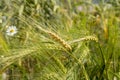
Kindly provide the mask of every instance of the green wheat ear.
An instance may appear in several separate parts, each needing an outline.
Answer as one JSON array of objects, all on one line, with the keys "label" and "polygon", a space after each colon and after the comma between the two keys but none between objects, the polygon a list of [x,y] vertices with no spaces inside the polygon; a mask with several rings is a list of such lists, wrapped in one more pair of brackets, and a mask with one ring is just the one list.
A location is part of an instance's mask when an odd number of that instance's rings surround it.
[{"label": "green wheat ear", "polygon": [[71,41],[67,42],[70,44],[82,41],[86,41],[91,40],[97,42],[98,42],[98,38],[94,36],[88,36],[81,38]]},{"label": "green wheat ear", "polygon": [[59,36],[53,32],[46,30],[39,26],[36,27],[38,28],[42,31],[50,35],[52,38],[53,39],[60,44],[66,49],[69,51],[73,50],[72,49],[70,45],[63,39]]},{"label": "green wheat ear", "polygon": [[98,38],[93,36],[88,36],[84,38],[86,39],[84,40],[92,40],[98,42]]},{"label": "green wheat ear", "polygon": [[[73,50],[72,49],[70,45],[63,39],[55,33],[45,29],[40,26],[36,24],[35,25],[36,27],[43,32],[49,35],[51,36],[49,37],[53,37],[51,38],[60,44],[66,49],[69,51]],[[23,19],[22,16],[21,19]]]},{"label": "green wheat ear", "polygon": [[72,50],[71,46],[64,40],[56,34],[50,31],[47,31],[47,32],[53,39],[59,43],[65,48],[68,50]]}]

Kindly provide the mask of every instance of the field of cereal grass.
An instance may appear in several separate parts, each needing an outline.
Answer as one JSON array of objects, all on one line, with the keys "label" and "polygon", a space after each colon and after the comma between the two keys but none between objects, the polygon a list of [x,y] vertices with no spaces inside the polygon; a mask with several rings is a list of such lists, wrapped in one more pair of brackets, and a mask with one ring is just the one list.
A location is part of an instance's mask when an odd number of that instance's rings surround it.
[{"label": "field of cereal grass", "polygon": [[59,0],[1,0],[0,3],[0,80],[119,80],[120,78],[120,0],[100,0],[102,1],[96,0]]}]

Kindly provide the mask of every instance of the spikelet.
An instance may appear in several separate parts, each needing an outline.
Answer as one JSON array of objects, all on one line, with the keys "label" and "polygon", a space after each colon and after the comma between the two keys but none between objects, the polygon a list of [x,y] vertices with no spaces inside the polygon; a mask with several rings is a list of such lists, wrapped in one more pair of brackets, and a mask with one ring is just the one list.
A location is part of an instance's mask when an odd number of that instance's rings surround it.
[{"label": "spikelet", "polygon": [[98,42],[98,38],[97,38],[93,36],[88,36],[83,39],[85,40],[92,40]]},{"label": "spikelet", "polygon": [[71,46],[68,44],[66,43],[68,42],[66,42],[60,37],[56,34],[52,32],[48,31],[47,33],[56,41],[60,43],[62,46],[68,50],[72,50]]},{"label": "spikelet", "polygon": [[66,40],[64,40],[56,34],[50,31],[46,30],[39,26],[37,26],[40,30],[50,35],[54,40],[58,42],[65,48],[70,51],[72,50],[71,46],[66,42],[64,41]]},{"label": "spikelet", "polygon": [[69,41],[69,44],[76,43],[76,42],[85,41],[92,40],[98,42],[98,38],[97,38],[93,36],[85,36],[87,37],[77,39],[72,41]]},{"label": "spikelet", "polygon": [[52,44],[48,44],[45,46],[49,49],[55,49],[60,50],[63,49],[59,46],[53,45],[54,44],[50,45]]}]

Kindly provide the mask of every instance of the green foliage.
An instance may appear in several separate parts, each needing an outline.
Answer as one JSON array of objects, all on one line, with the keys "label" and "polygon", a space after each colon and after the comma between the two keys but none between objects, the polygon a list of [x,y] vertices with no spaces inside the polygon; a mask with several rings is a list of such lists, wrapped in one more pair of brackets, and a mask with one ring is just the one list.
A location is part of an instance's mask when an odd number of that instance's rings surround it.
[{"label": "green foliage", "polygon": [[[116,1],[104,2],[104,0],[101,1],[100,4],[93,4],[91,0],[86,1],[72,0],[1,0],[0,3],[0,76],[1,80],[103,80],[107,80],[120,79],[120,40],[119,42],[120,36],[119,28],[120,23],[119,6],[119,2]],[[8,27],[13,26],[12,25],[17,27],[18,30],[16,34],[12,36],[6,35],[6,30],[7,32]]]}]

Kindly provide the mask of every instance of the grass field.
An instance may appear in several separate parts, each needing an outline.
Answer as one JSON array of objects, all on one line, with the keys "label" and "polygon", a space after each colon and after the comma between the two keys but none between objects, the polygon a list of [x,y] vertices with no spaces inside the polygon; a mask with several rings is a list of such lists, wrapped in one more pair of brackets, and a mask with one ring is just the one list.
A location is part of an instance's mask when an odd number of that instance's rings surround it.
[{"label": "grass field", "polygon": [[120,80],[120,1],[118,0],[89,0],[0,0],[0,80]]}]

